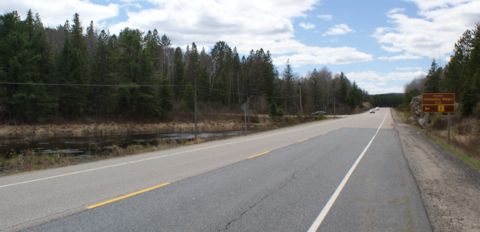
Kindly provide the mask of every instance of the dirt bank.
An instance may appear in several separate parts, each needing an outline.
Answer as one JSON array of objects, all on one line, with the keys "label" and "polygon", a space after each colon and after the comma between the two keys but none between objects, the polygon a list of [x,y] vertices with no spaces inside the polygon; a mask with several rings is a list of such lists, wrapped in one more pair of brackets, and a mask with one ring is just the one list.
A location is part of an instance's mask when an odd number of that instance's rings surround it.
[{"label": "dirt bank", "polygon": [[393,113],[396,124],[396,128],[400,136],[405,155],[414,176],[418,184],[428,214],[434,231],[480,231],[480,174],[466,165],[457,157],[447,151],[437,144],[433,142],[421,132],[409,125],[402,123],[397,113]]}]

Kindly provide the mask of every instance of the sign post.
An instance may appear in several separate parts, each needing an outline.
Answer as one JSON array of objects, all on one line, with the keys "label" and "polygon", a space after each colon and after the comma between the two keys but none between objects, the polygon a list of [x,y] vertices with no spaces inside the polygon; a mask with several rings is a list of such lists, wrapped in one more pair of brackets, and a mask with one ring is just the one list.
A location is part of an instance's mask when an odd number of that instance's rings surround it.
[{"label": "sign post", "polygon": [[447,114],[448,126],[448,144],[452,143],[451,142],[451,124],[450,117],[450,113]]},{"label": "sign post", "polygon": [[442,113],[447,113],[448,126],[448,142],[450,145],[451,139],[451,130],[450,113],[454,113],[455,93],[424,93],[422,96],[422,111],[425,113],[430,112],[428,113],[433,113],[437,112]]}]

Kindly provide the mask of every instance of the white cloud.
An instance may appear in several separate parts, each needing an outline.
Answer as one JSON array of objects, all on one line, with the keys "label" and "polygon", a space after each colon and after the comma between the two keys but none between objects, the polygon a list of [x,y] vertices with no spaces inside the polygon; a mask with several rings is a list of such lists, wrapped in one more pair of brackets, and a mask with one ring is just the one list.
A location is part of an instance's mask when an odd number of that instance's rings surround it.
[{"label": "white cloud", "polygon": [[380,73],[372,70],[366,71],[350,72],[346,74],[348,78],[358,81],[410,81],[421,76],[426,75],[426,71],[417,69],[417,70],[398,70],[390,72],[384,73]]},{"label": "white cloud", "polygon": [[313,23],[305,22],[301,22],[300,24],[299,22],[299,26],[306,30],[310,30],[315,28],[315,25]]},{"label": "white cloud", "polygon": [[383,49],[389,52],[399,52],[412,56],[416,56],[432,58],[446,58],[453,49],[454,44],[464,31],[473,27],[480,17],[480,1],[475,0],[408,0],[416,4],[419,9],[418,16],[414,17],[408,16],[402,9],[393,9],[387,14],[393,25],[392,27],[380,27],[375,30],[373,37],[381,44]]},{"label": "white cloud", "polygon": [[142,7],[142,5],[138,2],[140,1],[134,0],[117,0],[120,2],[120,6],[123,8],[127,7],[131,7],[139,9],[143,8]]},{"label": "white cloud", "polygon": [[374,83],[370,82],[357,82],[357,83],[361,88],[365,90],[370,94],[376,94],[395,93],[403,93],[404,91],[404,87],[397,85],[389,85],[385,82],[378,82]]},{"label": "white cloud", "polygon": [[[196,1],[184,0],[146,0],[153,6],[148,9],[142,8],[135,0],[127,0],[107,1],[107,3],[95,3],[90,0],[1,0],[0,5],[0,13],[17,10],[24,15],[30,8],[35,12],[39,13],[45,25],[53,27],[64,23],[67,19],[71,19],[74,13],[78,12],[85,27],[91,19],[98,25],[107,28],[113,33],[118,33],[126,27],[137,28],[143,31],[158,29],[160,33],[166,33],[175,45],[184,46],[194,41],[200,46],[210,47],[216,42],[222,40],[233,46],[237,46],[240,53],[247,54],[252,49],[262,48],[271,51],[274,61],[281,66],[289,57],[293,65],[316,64],[324,65],[335,64],[345,64],[372,60],[372,56],[352,47],[322,47],[305,45],[295,39],[293,21],[297,18],[306,17],[308,11],[312,10],[320,0],[231,0],[227,1],[209,0]],[[112,23],[112,18],[118,16],[120,9],[126,11],[127,17],[124,21]],[[307,28],[312,28],[310,24],[303,24]],[[326,15],[325,19],[332,18]]]},{"label": "white cloud", "polygon": [[303,65],[312,64],[322,65],[325,64],[347,64],[357,62],[364,62],[372,60],[372,55],[361,52],[354,48],[348,47],[312,47],[301,44],[297,42],[294,42],[295,46],[291,47],[293,52],[293,50],[299,51],[295,54],[289,55],[282,55],[274,57],[274,62],[277,64],[285,64],[288,58],[292,64],[296,67]]},{"label": "white cloud", "polygon": [[350,28],[347,24],[337,24],[329,29],[328,31],[323,34],[323,36],[328,36],[341,35],[350,33],[354,32],[354,30]]},{"label": "white cloud", "polygon": [[162,33],[166,33],[176,45],[183,46],[193,41],[202,46],[211,47],[215,42],[222,40],[238,48],[239,52],[246,54],[252,49],[262,48],[271,51],[275,62],[280,65],[284,64],[286,59],[290,58],[292,65],[315,64],[327,65],[331,64],[361,62],[371,60],[371,55],[350,47],[340,47],[336,48],[312,46],[308,46],[297,41],[294,37],[293,19],[306,16],[306,12],[312,9],[319,0],[271,0],[267,1],[245,0],[218,1],[214,0],[193,1],[187,0],[150,0],[154,8],[133,12],[128,12],[128,19],[112,26],[110,31],[117,33],[125,27],[138,28],[145,31],[156,28]]},{"label": "white cloud", "polygon": [[399,67],[393,71],[384,73],[371,70],[365,71],[357,71],[346,73],[346,76],[351,80],[356,82],[360,86],[371,94],[390,93],[398,93],[403,92],[403,86],[410,81],[416,78],[424,76],[428,73],[424,70],[417,67]]},{"label": "white cloud", "polygon": [[422,57],[417,55],[405,54],[399,54],[401,55],[386,56],[382,56],[378,58],[381,60],[393,61],[404,60],[410,60],[421,59]]},{"label": "white cloud", "polygon": [[405,66],[401,67],[397,67],[393,70],[398,71],[420,71],[424,69],[423,67],[417,66]]},{"label": "white cloud", "polygon": [[74,13],[78,13],[85,27],[92,19],[95,23],[99,23],[105,20],[117,16],[119,11],[119,5],[111,3],[103,5],[93,3],[87,0],[84,1],[80,0],[62,0],[64,1],[56,0],[22,0],[8,1],[2,0],[0,3],[0,12],[4,13],[16,10],[21,15],[25,15],[30,8],[35,13],[39,12],[42,22],[47,26],[54,27],[64,23],[67,19],[71,21],[73,17]]},{"label": "white cloud", "polygon": [[418,6],[421,11],[425,11],[442,8],[446,8],[460,4],[469,2],[472,0],[407,0],[414,3]]},{"label": "white cloud", "polygon": [[318,18],[324,21],[331,21],[333,18],[333,16],[329,14],[321,14],[316,16],[318,17]]}]

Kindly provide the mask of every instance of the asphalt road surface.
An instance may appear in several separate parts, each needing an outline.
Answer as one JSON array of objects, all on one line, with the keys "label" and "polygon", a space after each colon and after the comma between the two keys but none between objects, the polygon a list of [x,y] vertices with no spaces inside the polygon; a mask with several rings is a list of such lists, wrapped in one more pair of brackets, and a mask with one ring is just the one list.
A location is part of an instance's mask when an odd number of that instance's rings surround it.
[{"label": "asphalt road surface", "polygon": [[367,113],[343,117],[339,119],[310,123],[251,135],[161,151],[60,168],[14,175],[0,178],[0,230],[53,231],[432,231],[414,179],[404,157],[389,109],[383,108],[373,114]]}]

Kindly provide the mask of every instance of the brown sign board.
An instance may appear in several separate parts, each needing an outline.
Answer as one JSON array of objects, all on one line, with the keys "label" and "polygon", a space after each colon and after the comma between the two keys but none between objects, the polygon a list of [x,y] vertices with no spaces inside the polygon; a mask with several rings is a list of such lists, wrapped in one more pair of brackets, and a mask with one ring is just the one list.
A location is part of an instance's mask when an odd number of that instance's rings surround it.
[{"label": "brown sign board", "polygon": [[449,113],[454,112],[455,94],[453,93],[424,93],[422,96],[422,111],[425,112],[432,112]]}]

